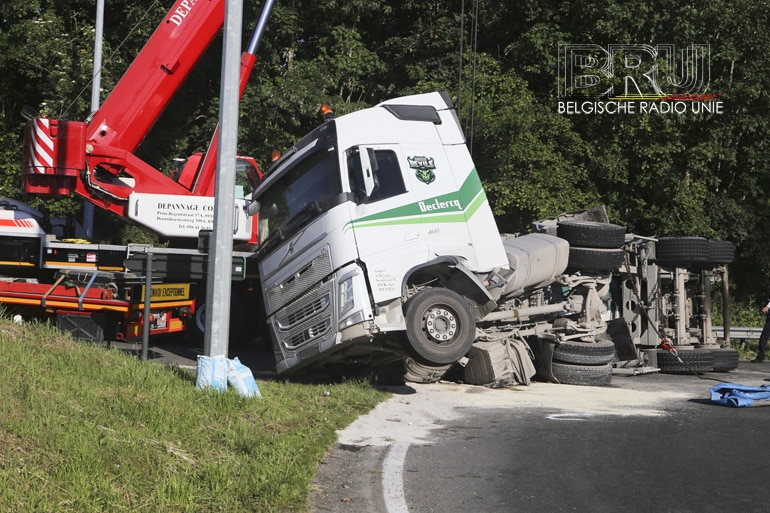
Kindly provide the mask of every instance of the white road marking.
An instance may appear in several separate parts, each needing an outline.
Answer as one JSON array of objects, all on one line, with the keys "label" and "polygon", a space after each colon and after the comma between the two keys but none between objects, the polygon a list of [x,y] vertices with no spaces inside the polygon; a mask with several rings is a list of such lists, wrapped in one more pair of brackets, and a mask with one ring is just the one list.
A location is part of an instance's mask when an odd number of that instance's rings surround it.
[{"label": "white road marking", "polygon": [[583,413],[571,412],[567,413],[552,414],[545,417],[550,420],[559,420],[578,421],[582,421],[594,417],[594,413]]},{"label": "white road marking", "polygon": [[404,490],[403,470],[405,461],[406,454],[410,444],[407,442],[396,442],[391,446],[383,463],[382,472],[382,484],[385,504],[388,513],[408,513]]}]

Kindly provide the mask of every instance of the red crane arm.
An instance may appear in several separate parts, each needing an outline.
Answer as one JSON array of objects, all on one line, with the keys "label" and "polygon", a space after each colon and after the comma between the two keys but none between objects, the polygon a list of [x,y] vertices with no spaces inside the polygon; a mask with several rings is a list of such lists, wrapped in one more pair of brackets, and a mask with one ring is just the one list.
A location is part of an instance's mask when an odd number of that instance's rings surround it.
[{"label": "red crane arm", "polygon": [[121,79],[88,124],[87,141],[133,152],[148,133],[193,68],[220,30],[224,21],[224,0],[177,0]]},{"label": "red crane arm", "polygon": [[[213,136],[207,154],[192,154],[185,166],[172,178],[137,157],[134,153],[224,24],[225,0],[177,0],[101,107],[88,122],[58,120],[41,117],[30,120],[26,128],[23,161],[23,192],[48,196],[63,196],[76,193],[101,208],[137,221],[137,217],[128,214],[129,196],[135,193],[187,196],[213,196],[216,170],[218,131]],[[266,0],[258,25],[241,60],[240,91],[241,97],[256,61],[256,51],[274,0]],[[249,175],[253,188],[260,181],[260,174],[253,159],[243,157]]]}]

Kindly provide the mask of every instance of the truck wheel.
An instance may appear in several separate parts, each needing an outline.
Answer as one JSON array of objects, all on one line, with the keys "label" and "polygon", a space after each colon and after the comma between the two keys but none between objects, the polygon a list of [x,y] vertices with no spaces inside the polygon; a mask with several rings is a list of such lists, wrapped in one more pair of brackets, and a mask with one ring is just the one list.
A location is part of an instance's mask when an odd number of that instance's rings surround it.
[{"label": "truck wheel", "polygon": [[727,372],[736,369],[739,364],[739,355],[738,351],[732,348],[718,348],[712,350],[713,364],[713,372]]},{"label": "truck wheel", "polygon": [[735,248],[732,242],[719,240],[707,240],[708,248],[708,256],[706,260],[702,262],[697,262],[693,263],[693,268],[696,270],[712,270],[721,265],[725,265],[733,262],[735,255]]},{"label": "truck wheel", "polygon": [[419,362],[407,356],[404,362],[405,373],[403,377],[407,381],[418,383],[436,383],[443,377],[452,366],[452,364],[438,366],[426,365]]},{"label": "truck wheel", "polygon": [[196,303],[196,308],[193,321],[188,328],[191,332],[191,336],[202,344],[203,342],[205,330],[205,303]]},{"label": "truck wheel", "polygon": [[570,247],[568,259],[568,269],[575,271],[609,271],[619,268],[623,265],[624,257],[624,253],[623,249],[608,249],[592,248]]},{"label": "truck wheel", "polygon": [[655,246],[655,262],[662,266],[666,266],[687,267],[696,263],[707,262],[710,254],[709,243],[707,239],[700,237],[661,237],[657,242]]},{"label": "truck wheel", "polygon": [[475,321],[470,307],[463,297],[451,290],[440,288],[431,288],[419,292],[406,303],[406,332],[409,349],[418,360],[425,364],[439,366],[454,363],[469,351],[475,337]]},{"label": "truck wheel", "polygon": [[615,346],[613,342],[609,340],[602,340],[595,342],[589,342],[569,341],[563,342],[554,349],[553,358],[554,361],[584,365],[604,365],[613,361],[615,356]]},{"label": "truck wheel", "polygon": [[612,364],[610,363],[603,365],[578,365],[553,362],[552,367],[553,375],[559,383],[564,384],[594,386],[606,386],[611,383],[612,373]]},{"label": "truck wheel", "polygon": [[[235,294],[231,300],[229,320],[228,347],[234,348],[246,346],[247,327],[246,320],[248,317],[243,307],[241,302],[237,301],[237,297]],[[187,326],[191,339],[198,345],[203,345],[205,335],[206,299],[205,290],[196,296],[196,310],[192,320]]]},{"label": "truck wheel", "polygon": [[557,227],[557,236],[566,240],[573,246],[592,248],[603,248],[614,249],[623,247],[625,240],[625,228],[621,226],[613,224],[590,221],[565,221],[559,223]]},{"label": "truck wheel", "polygon": [[707,262],[714,265],[724,265],[732,263],[735,258],[735,246],[732,242],[725,240],[711,240],[708,242],[709,248],[709,254]]},{"label": "truck wheel", "polygon": [[708,262],[719,265],[723,265],[732,263],[735,257],[735,247],[732,242],[719,240],[711,240],[708,244],[709,251]]},{"label": "truck wheel", "polygon": [[700,350],[696,349],[681,351],[677,354],[684,364],[668,351],[661,349],[657,351],[657,365],[661,373],[668,374],[687,374],[709,372],[713,370],[714,366],[714,358],[711,350]]}]

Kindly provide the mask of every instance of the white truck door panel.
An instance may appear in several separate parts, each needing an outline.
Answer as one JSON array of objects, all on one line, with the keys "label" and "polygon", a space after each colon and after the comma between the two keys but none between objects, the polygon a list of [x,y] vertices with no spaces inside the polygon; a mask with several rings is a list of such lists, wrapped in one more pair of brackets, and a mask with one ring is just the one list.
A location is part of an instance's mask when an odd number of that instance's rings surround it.
[{"label": "white truck door panel", "polygon": [[[354,232],[361,260],[366,264],[375,301],[380,302],[400,296],[403,276],[417,262],[424,262],[429,256],[425,238],[426,228],[416,206],[417,202],[408,179],[404,177],[404,166],[405,158],[397,145],[380,145],[376,146],[361,146],[348,151],[348,171],[354,175],[371,169],[375,184],[372,193],[367,195],[360,181],[351,180],[351,187],[359,197],[351,227]],[[362,162],[360,170],[355,166]]]}]

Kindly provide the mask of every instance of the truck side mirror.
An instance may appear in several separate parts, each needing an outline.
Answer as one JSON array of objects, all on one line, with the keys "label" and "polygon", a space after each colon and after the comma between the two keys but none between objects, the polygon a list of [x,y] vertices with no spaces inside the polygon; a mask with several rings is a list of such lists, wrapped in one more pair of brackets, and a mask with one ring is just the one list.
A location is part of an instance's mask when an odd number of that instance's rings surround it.
[{"label": "truck side mirror", "polygon": [[256,215],[259,210],[260,206],[260,205],[258,201],[250,201],[246,206],[246,214],[250,217]]}]

